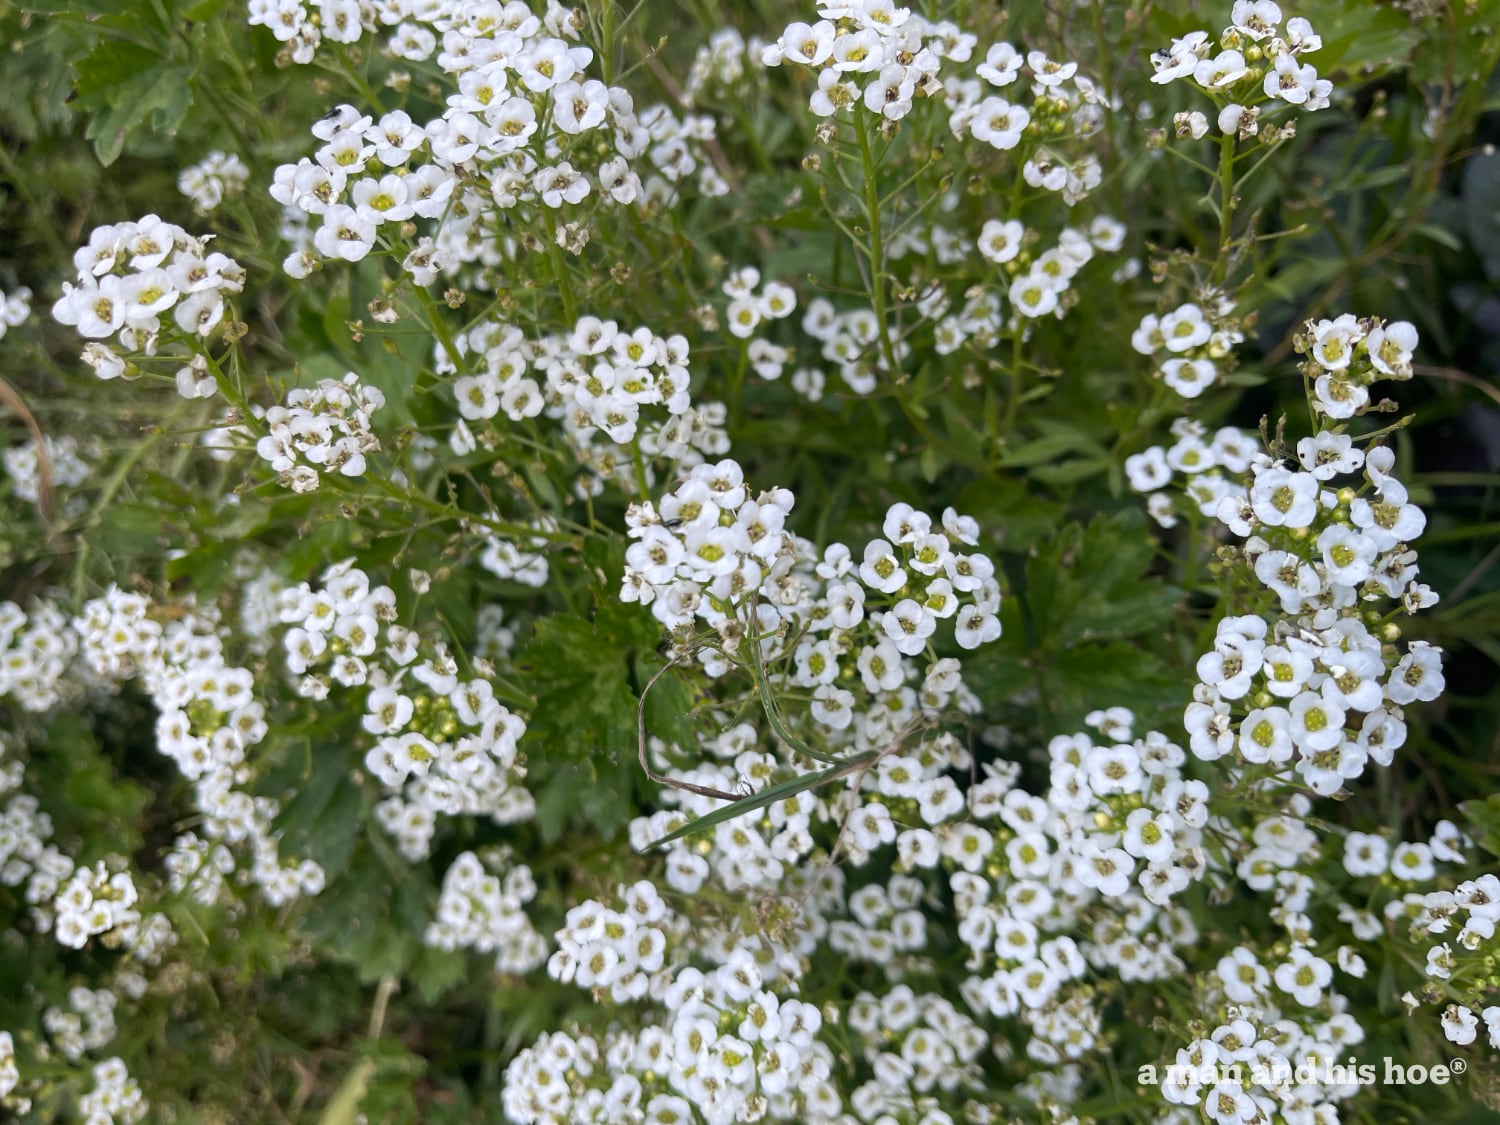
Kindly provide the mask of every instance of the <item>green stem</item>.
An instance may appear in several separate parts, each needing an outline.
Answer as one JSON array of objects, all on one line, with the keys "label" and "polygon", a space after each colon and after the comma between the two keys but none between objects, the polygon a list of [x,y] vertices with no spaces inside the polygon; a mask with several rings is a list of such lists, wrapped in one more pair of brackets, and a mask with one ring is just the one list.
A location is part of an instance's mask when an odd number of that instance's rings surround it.
[{"label": "green stem", "polygon": [[455,338],[450,327],[442,316],[426,287],[413,285],[412,289],[422,307],[430,328],[437,337],[456,373],[464,371],[464,357],[457,347]]},{"label": "green stem", "polygon": [[631,440],[631,450],[636,484],[640,497],[644,501],[650,497],[650,491],[647,479],[646,468],[640,444],[639,435]]},{"label": "green stem", "polygon": [[880,200],[876,163],[869,137],[869,128],[866,115],[855,110],[856,125],[863,175],[863,190],[869,233],[870,290],[882,355],[889,375],[894,379],[897,366],[895,352],[887,319],[888,311],[885,283],[884,255],[885,249],[880,214]]},{"label": "green stem", "polygon": [[1013,337],[1011,361],[1007,370],[1010,386],[999,435],[995,435],[997,440],[1007,438],[1013,431],[1016,422],[1023,389],[1021,354],[1024,333],[1024,329],[1018,325]]},{"label": "green stem", "polygon": [[570,328],[577,323],[576,304],[570,277],[561,247],[556,238],[558,227],[556,213],[549,211],[549,225],[550,237],[548,243],[547,252],[555,274],[564,309],[567,326]]},{"label": "green stem", "polygon": [[1229,250],[1232,239],[1232,228],[1234,205],[1234,188],[1233,169],[1236,141],[1233,135],[1225,135],[1220,140],[1220,151],[1218,172],[1220,229],[1218,252],[1211,275],[1213,283],[1218,286],[1223,286],[1228,277],[1230,262]]}]

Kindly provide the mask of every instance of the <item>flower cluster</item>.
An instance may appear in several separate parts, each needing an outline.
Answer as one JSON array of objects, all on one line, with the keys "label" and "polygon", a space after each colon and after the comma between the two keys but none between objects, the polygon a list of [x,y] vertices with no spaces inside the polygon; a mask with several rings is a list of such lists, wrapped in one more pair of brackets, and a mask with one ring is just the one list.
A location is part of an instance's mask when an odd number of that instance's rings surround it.
[{"label": "flower cluster", "polygon": [[[1334,86],[1302,58],[1321,49],[1322,41],[1305,18],[1291,17],[1282,29],[1283,12],[1275,0],[1234,0],[1230,24],[1215,42],[1207,31],[1193,31],[1150,56],[1155,72],[1150,81],[1164,85],[1183,78],[1191,81],[1218,104],[1217,125],[1224,136],[1245,138],[1258,134],[1261,114],[1279,102],[1310,112],[1328,107]],[[1197,111],[1180,115],[1179,131],[1197,138],[1207,133],[1208,119]],[[1267,130],[1268,139],[1289,135],[1289,129]]]},{"label": "flower cluster", "polygon": [[1357,319],[1351,314],[1344,314],[1334,319],[1309,322],[1293,343],[1305,357],[1301,371],[1311,384],[1313,406],[1319,413],[1338,422],[1366,413],[1370,408],[1369,386],[1382,379],[1405,380],[1412,377],[1412,358],[1419,339],[1414,325],[1404,321],[1385,323],[1375,318]]},{"label": "flower cluster", "polygon": [[466,949],[493,957],[496,970],[503,973],[526,973],[538,967],[547,958],[545,939],[533,927],[523,907],[535,897],[536,888],[530,869],[523,864],[509,865],[503,879],[489,872],[475,852],[463,852],[454,860],[445,874],[434,920],[427,928],[424,939],[427,945],[446,950]]},{"label": "flower cluster", "polygon": [[249,25],[266,27],[283,46],[277,64],[311,64],[324,40],[345,46],[358,43],[364,35],[385,28],[388,34],[380,49],[391,56],[413,62],[428,60],[441,45],[444,54],[462,56],[466,46],[464,39],[480,33],[512,33],[531,36],[542,26],[551,35],[562,37],[577,35],[574,11],[555,0],[548,0],[544,16],[539,20],[526,2],[512,1],[485,5],[482,9],[466,9],[450,3],[416,3],[411,0],[392,0],[368,9],[357,0],[249,0]]},{"label": "flower cluster", "polygon": [[[1070,206],[1102,182],[1100,164],[1091,154],[1069,162],[1043,141],[1093,133],[1098,127],[1105,99],[1091,81],[1078,73],[1078,63],[1053,60],[1040,51],[1023,52],[1007,41],[991,44],[971,75],[939,76],[946,63],[962,67],[975,57],[979,39],[949,21],[932,21],[889,0],[856,0],[820,4],[816,23],[794,22],[760,52],[763,65],[775,67],[785,63],[809,67],[817,73],[817,87],[809,102],[812,113],[825,119],[861,109],[893,123],[906,117],[923,98],[940,98],[948,112],[948,127],[955,137],[972,139],[1000,151],[1010,151],[1029,141],[1022,174],[1030,186],[1061,193]],[[993,92],[1024,78],[1031,80],[1031,105],[1016,104]]]},{"label": "flower cluster", "polygon": [[659,510],[649,503],[632,506],[628,519],[632,544],[627,551],[621,599],[651,606],[654,617],[669,629],[690,626],[697,618],[736,635],[736,608],[741,605],[754,606],[764,583],[786,573],[795,551],[790,534],[783,527],[795,501],[786,489],[776,489],[752,499],[738,461],[727,460],[695,466],[678,486],[662,500]]},{"label": "flower cluster", "polygon": [[[811,67],[818,73],[818,87],[810,102],[811,111],[821,118],[861,106],[890,120],[900,120],[911,111],[914,99],[942,93],[942,84],[937,77],[944,45],[940,37],[928,45],[926,21],[886,0],[860,0],[854,3],[824,4],[818,11],[824,18],[811,25],[800,22],[789,25],[775,42],[762,49],[761,63],[772,68],[787,63]],[[973,49],[971,38],[960,50]]]},{"label": "flower cluster", "polygon": [[[193,902],[209,907],[219,901],[224,891],[224,878],[235,870],[234,856],[225,845],[202,839],[191,831],[177,837],[170,852],[163,858],[163,867],[168,873],[167,887],[173,895],[188,895]],[[306,888],[310,892],[317,889],[315,876]]]},{"label": "flower cluster", "polygon": [[92,867],[77,867],[53,902],[55,913],[54,930],[58,943],[80,950],[92,937],[118,930],[120,937],[126,940],[139,927],[141,915],[133,908],[137,900],[136,888],[129,873],[123,871],[112,873],[101,860]]},{"label": "flower cluster", "polygon": [[[744,622],[738,611],[744,606],[761,615],[756,598],[764,591],[771,620],[800,621],[815,632],[829,632],[823,640],[806,639],[796,651],[794,681],[815,688],[813,714],[835,730],[848,726],[853,695],[834,684],[841,676],[840,656],[849,656],[872,691],[893,690],[904,682],[901,659],[926,652],[940,621],[953,619],[955,641],[968,650],[999,636],[999,590],[989,558],[956,550],[954,544],[977,545],[977,524],[948,510],[938,531],[929,516],[901,503],[891,507],[883,524],[885,536],[865,543],[860,562],[843,543],[829,547],[808,581],[792,571],[799,561],[798,542],[783,528],[795,500],[784,488],[751,499],[737,461],[699,466],[656,509],[648,505],[632,507],[630,534],[636,541],[627,552],[622,599],[648,605],[666,628],[679,629],[700,618],[722,635],[721,655],[701,657],[711,669],[737,657]],[[851,642],[869,633],[868,652]]]},{"label": "flower cluster", "polygon": [[198,163],[183,170],[178,177],[178,189],[192,201],[196,211],[203,215],[211,212],[227,199],[233,199],[242,193],[249,180],[249,169],[238,155],[214,150]]},{"label": "flower cluster", "polygon": [[94,990],[75,985],[68,993],[68,1008],[52,1007],[44,1012],[42,1020],[43,1028],[66,1058],[76,1061],[87,1051],[101,1049],[113,1040],[117,1030],[115,1015],[118,999],[115,993],[106,989]]},{"label": "flower cluster", "polygon": [[[89,462],[101,453],[96,443],[81,442],[71,434],[54,438],[48,435],[43,441],[53,487],[75,488],[88,482],[94,471]],[[41,451],[34,439],[5,449],[3,455],[4,469],[12,481],[14,496],[35,505],[39,499],[41,483]],[[66,514],[75,507],[65,498],[61,507]]]},{"label": "flower cluster", "polygon": [[[126,364],[121,352],[154,355],[164,332],[163,317],[170,313],[172,325],[188,336],[208,337],[224,320],[228,309],[227,298],[243,290],[245,271],[229,256],[208,250],[206,238],[194,236],[153,214],[136,221],[103,226],[93,230],[88,243],[74,254],[77,283],[63,283],[62,294],[52,307],[53,318],[88,340],[82,357],[99,378],[133,377],[133,369]],[[114,339],[118,346],[99,342]]]},{"label": "flower cluster", "polygon": [[756,37],[748,42],[733,26],[714,30],[706,42],[697,49],[684,86],[683,100],[692,105],[704,92],[721,93],[728,92],[737,98],[744,95],[739,86],[751,61],[760,57],[765,45]]},{"label": "flower cluster", "polygon": [[1011,280],[1007,293],[1015,314],[1028,320],[1050,315],[1061,318],[1077,299],[1070,291],[1072,279],[1095,257],[1095,251],[1118,251],[1123,241],[1125,227],[1113,220],[1102,216],[1091,223],[1087,232],[1068,227],[1060,232],[1057,245],[1034,256],[1028,247],[1030,233],[1019,220],[988,220],[981,230],[977,244],[980,254],[989,261],[1002,267]]},{"label": "flower cluster", "polygon": [[341,380],[323,379],[313,388],[295,388],[288,392],[284,405],[274,405],[264,412],[264,421],[270,432],[259,438],[255,450],[279,476],[280,483],[300,494],[318,489],[321,475],[336,472],[349,478],[363,475],[366,469],[366,454],[380,449],[380,442],[371,429],[371,416],[386,403],[381,389],[361,382],[357,374],[349,371]]},{"label": "flower cluster", "polygon": [[1148,512],[1159,525],[1167,529],[1178,524],[1179,510],[1172,491],[1180,474],[1187,502],[1204,517],[1216,518],[1221,499],[1241,491],[1237,478],[1248,470],[1261,449],[1255,435],[1235,427],[1220,427],[1210,436],[1200,422],[1191,418],[1178,418],[1171,423],[1170,432],[1176,440],[1169,446],[1154,446],[1125,458],[1126,479],[1133,490],[1146,495]]},{"label": "flower cluster", "polygon": [[[1103,170],[1096,156],[1086,151],[1070,160],[1061,153],[1061,142],[1073,137],[1085,138],[1100,130],[1108,96],[1080,71],[1078,62],[1054,60],[1038,49],[1024,52],[1004,40],[990,45],[971,78],[949,78],[944,84],[944,100],[949,113],[949,129],[960,139],[967,137],[1004,152],[1023,147],[1022,179],[1030,187],[1059,194],[1070,208],[1100,185]],[[1024,77],[1030,80],[1030,105],[1022,105],[992,91],[1009,87]]]},{"label": "flower cluster", "polygon": [[67,617],[48,600],[32,602],[27,612],[13,602],[0,602],[0,698],[8,697],[25,710],[35,713],[46,712],[59,703],[72,685],[65,679],[78,648],[78,637],[69,626]]},{"label": "flower cluster", "polygon": [[[830,816],[823,801],[813,794],[799,794],[771,804],[764,819],[745,817],[720,825],[707,841],[682,837],[663,850],[663,879],[668,888],[685,895],[697,894],[710,879],[734,892],[772,891],[795,873],[797,862],[813,850],[814,841],[810,831],[814,817],[823,822]],[[722,789],[765,783],[778,773],[777,759],[759,749],[755,728],[740,723],[705,744],[702,749],[720,761],[702,763],[680,774],[684,782]],[[635,850],[644,852],[659,838],[719,806],[719,800],[682,790],[664,791],[663,802],[674,806],[634,820],[630,826],[630,843]],[[660,766],[666,758],[681,758],[680,750],[653,739],[650,751]]]},{"label": "flower cluster", "polygon": [[1132,336],[1132,346],[1140,354],[1151,358],[1158,364],[1154,375],[1184,398],[1196,398],[1218,381],[1224,361],[1244,338],[1232,304],[1226,297],[1218,297],[1202,304],[1186,303],[1163,315],[1147,314]]},{"label": "flower cluster", "polygon": [[833,1059],[828,1047],[816,1038],[824,1020],[817,1007],[766,988],[755,959],[746,951],[736,951],[719,967],[707,973],[692,967],[661,975],[662,1022],[631,1032],[614,1028],[600,1040],[588,1035],[548,1034],[517,1055],[507,1068],[503,1109],[509,1118],[522,1124],[637,1119],[655,1123],[692,1120],[695,1112],[712,1125],[755,1119],[833,1122],[843,1105],[829,1078]]},{"label": "flower cluster", "polygon": [[[1207,761],[1230,755],[1279,775],[1292,768],[1315,793],[1330,795],[1361,774],[1369,760],[1387,766],[1405,738],[1404,705],[1435,699],[1443,689],[1440,649],[1412,640],[1403,655],[1391,645],[1400,631],[1390,624],[1370,630],[1380,616],[1361,607],[1384,599],[1399,600],[1410,613],[1436,602],[1436,595],[1417,580],[1416,554],[1407,544],[1421,534],[1426,519],[1391,473],[1395,454],[1381,446],[1362,453],[1347,435],[1326,431],[1299,441],[1294,465],[1259,454],[1252,464],[1249,487],[1219,500],[1218,516],[1235,534],[1247,537],[1242,556],[1262,585],[1276,595],[1284,618],[1232,614],[1219,622],[1214,648],[1198,660],[1199,684],[1185,717],[1194,754]],[[1364,470],[1360,484],[1339,486],[1337,478]]]},{"label": "flower cluster", "polygon": [[124,1062],[116,1056],[93,1066],[94,1088],[79,1099],[78,1110],[88,1125],[124,1125],[142,1120],[151,1108],[135,1079],[131,1077]]},{"label": "flower cluster", "polygon": [[[694,178],[704,195],[722,195],[729,187],[702,149],[715,130],[711,117],[678,116],[662,105],[637,113],[630,93],[588,76],[594,51],[575,43],[579,31],[567,13],[554,5],[545,20],[536,18],[524,2],[504,5],[426,5],[399,26],[397,54],[413,60],[433,57],[455,87],[442,116],[422,124],[400,109],[375,118],[346,103],[311,127],[322,146],[313,156],[278,168],[271,194],[280,204],[319,219],[310,250],[299,247],[285,261],[290,276],[303,278],[324,259],[362,260],[374,249],[386,224],[404,241],[403,225],[416,218],[438,221],[435,234],[406,249],[404,268],[425,285],[461,263],[495,264],[516,252],[516,243],[497,226],[497,209],[542,215],[553,241],[571,253],[579,253],[590,237],[585,223],[557,217],[596,195],[611,205],[651,208],[674,204],[679,186]],[[293,37],[311,23],[281,24]]]},{"label": "flower cluster", "polygon": [[[9,1106],[12,1092],[19,1085],[21,1077],[16,1061],[13,1035],[8,1031],[0,1031],[0,1101]],[[24,1105],[16,1107],[18,1111],[24,1113],[29,1109],[29,1101]]]},{"label": "flower cluster", "polygon": [[[1500,1006],[1492,1002],[1495,986],[1494,959],[1497,948],[1496,929],[1500,921],[1500,877],[1490,874],[1461,882],[1455,889],[1435,891],[1415,898],[1416,916],[1410,920],[1413,937],[1445,939],[1427,950],[1426,972],[1431,981],[1445,983],[1451,991],[1433,990],[1432,995],[1454,999],[1445,1006],[1440,1020],[1447,1040],[1463,1047],[1475,1043],[1482,1019],[1489,1046],[1500,1047]],[[1392,856],[1392,870],[1414,862],[1425,866],[1430,874],[1432,854],[1443,848],[1443,858],[1464,858],[1446,841],[1436,847],[1428,846],[1425,854],[1409,844],[1406,856]]]},{"label": "flower cluster", "polygon": [[[725,315],[728,329],[733,336],[743,339],[751,336],[762,322],[783,319],[795,312],[797,302],[795,291],[788,285],[772,280],[756,291],[761,282],[761,273],[756,267],[745,267],[732,272],[722,285],[722,290],[730,299]],[[785,362],[784,349],[777,359],[774,352],[757,351],[753,342],[749,347],[749,358],[762,378],[775,379],[781,374],[780,364]]]},{"label": "flower cluster", "polygon": [[[1204,982],[1211,1010],[1222,1013],[1203,1034],[1180,1047],[1161,1080],[1162,1094],[1169,1105],[1197,1112],[1171,1120],[1215,1122],[1219,1125],[1250,1125],[1274,1114],[1288,1120],[1337,1119],[1340,1104],[1359,1092],[1356,1069],[1328,1063],[1365,1040],[1365,1031],[1348,1009],[1348,998],[1330,989],[1334,969],[1304,944],[1295,944],[1287,959],[1269,967],[1247,947],[1237,947]],[[1310,1073],[1329,1076],[1327,1081],[1304,1082],[1295,1076]],[[1146,1068],[1157,1082],[1154,1065]],[[1324,1003],[1333,1013],[1324,1017]]]},{"label": "flower cluster", "polygon": [[6,293],[0,290],[0,339],[3,339],[9,329],[20,327],[30,317],[32,292],[29,288],[21,287]]},{"label": "flower cluster", "polygon": [[862,1053],[870,1065],[874,1077],[851,1092],[848,1101],[861,1120],[877,1120],[884,1114],[898,1120],[908,1115],[914,1120],[950,1120],[930,1095],[936,1090],[976,1089],[982,1084],[978,1061],[990,1037],[946,998],[932,994],[918,994],[902,983],[878,998],[867,991],[857,994],[849,1006],[847,1026],[858,1038]]},{"label": "flower cluster", "polygon": [[[879,321],[873,310],[867,307],[838,311],[829,299],[818,297],[809,302],[801,321],[801,329],[819,344],[819,352],[823,359],[836,366],[841,380],[854,393],[867,396],[876,389],[881,374],[894,374],[889,369],[890,362],[900,363],[910,355],[911,345],[905,338],[891,341],[890,356],[885,354],[879,335]],[[821,396],[827,378],[821,370],[802,368],[793,374],[792,384],[796,389],[813,399]]]},{"label": "flower cluster", "polygon": [[[104,682],[141,681],[158,711],[155,732],[157,749],[174,762],[181,775],[191,782],[202,836],[213,843],[242,844],[251,852],[251,862],[237,874],[241,882],[256,885],[266,900],[277,906],[322,889],[325,877],[317,862],[282,857],[273,821],[280,809],[278,800],[244,791],[253,776],[246,755],[270,733],[265,703],[255,697],[253,672],[226,660],[218,615],[211,609],[184,604],[173,618],[162,621],[147,598],[111,587],[103,597],[89,601],[68,628],[89,671]],[[165,915],[152,915],[147,926],[164,924]],[[192,848],[180,839],[174,848]]]},{"label": "flower cluster", "polygon": [[373,586],[369,575],[348,558],[324,570],[318,590],[306,582],[284,588],[279,595],[279,621],[289,627],[283,638],[285,668],[298,679],[296,691],[308,699],[326,699],[334,685],[364,692],[363,731],[370,736],[363,763],[390,794],[375,807],[376,820],[396,839],[403,853],[415,860],[428,855],[438,815],[486,815],[502,825],[530,818],[534,808],[530,794],[519,783],[518,741],[526,729],[523,721],[495,699],[492,683],[480,672],[465,680],[444,643],[425,643],[415,632],[397,624],[396,596],[389,586]]},{"label": "flower cluster", "polygon": [[[502,411],[515,422],[540,415],[561,420],[564,437],[582,464],[593,470],[578,479],[580,495],[596,495],[607,480],[635,492],[641,484],[638,467],[649,485],[652,466],[637,463],[637,457],[665,460],[680,469],[700,463],[704,454],[727,450],[721,404],[694,405],[690,397],[689,347],[682,335],[663,337],[644,327],[625,332],[616,321],[582,317],[571,332],[528,341],[515,327],[484,321],[458,338],[458,359],[468,373],[456,376],[453,385],[461,417],[449,441],[459,454],[471,453],[481,441],[489,448],[504,437],[485,424]],[[440,372],[455,373],[455,359],[440,354],[435,364]]]},{"label": "flower cluster", "polygon": [[570,909],[563,925],[554,936],[556,946],[547,963],[548,973],[554,979],[588,989],[618,1005],[645,998],[653,978],[663,970],[667,961],[669,936],[680,937],[687,924],[669,908],[654,884],[644,879],[631,886],[617,888],[617,910],[591,899]]}]

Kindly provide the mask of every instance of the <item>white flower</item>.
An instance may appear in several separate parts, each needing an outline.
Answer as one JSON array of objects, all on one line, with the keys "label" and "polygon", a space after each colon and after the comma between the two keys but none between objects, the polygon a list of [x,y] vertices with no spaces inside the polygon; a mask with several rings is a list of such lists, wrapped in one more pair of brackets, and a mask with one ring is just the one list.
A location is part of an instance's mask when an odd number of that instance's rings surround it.
[{"label": "white flower", "polygon": [[1306,691],[1292,699],[1288,708],[1291,721],[1291,735],[1295,743],[1306,751],[1323,751],[1338,746],[1343,739],[1344,711],[1315,692]]},{"label": "white flower", "polygon": [[1318,510],[1319,481],[1310,474],[1293,472],[1281,466],[1274,466],[1258,473],[1251,489],[1249,499],[1255,517],[1267,526],[1295,528],[1307,527],[1311,524]]},{"label": "white flower", "polygon": [[1176,392],[1185,398],[1196,398],[1215,382],[1217,371],[1212,361],[1205,359],[1188,360],[1175,358],[1163,363],[1161,370],[1163,381]]},{"label": "white flower", "polygon": [[1378,835],[1350,832],[1344,842],[1344,868],[1352,877],[1379,876],[1386,871],[1389,860],[1390,848],[1386,840]]},{"label": "white flower", "polygon": [[1403,842],[1396,845],[1390,855],[1390,874],[1400,880],[1410,882],[1426,882],[1435,877],[1436,871],[1430,847],[1423,843]]},{"label": "white flower", "polygon": [[1298,1003],[1306,1007],[1315,1007],[1322,996],[1322,991],[1332,979],[1332,970],[1326,961],[1314,955],[1304,946],[1296,946],[1291,951],[1288,960],[1277,967],[1273,975],[1274,982],[1280,990],[1291,995]]},{"label": "white flower", "polygon": [[1274,707],[1252,710],[1240,724],[1238,747],[1242,757],[1249,762],[1260,764],[1270,763],[1281,764],[1291,760],[1293,749],[1290,715],[1284,708]]},{"label": "white flower", "polygon": [[1236,0],[1232,8],[1231,19],[1232,26],[1257,41],[1275,33],[1282,19],[1281,8],[1272,0]]},{"label": "white flower", "polygon": [[1283,54],[1276,57],[1273,67],[1267,71],[1262,86],[1267,97],[1280,98],[1292,104],[1301,105],[1308,102],[1318,81],[1317,70],[1310,64],[1298,64],[1291,54]]},{"label": "white flower", "polygon": [[1225,50],[1212,59],[1205,59],[1197,63],[1193,72],[1194,81],[1202,86],[1216,89],[1230,86],[1250,72],[1243,54],[1237,50]]},{"label": "white flower", "polygon": [[898,602],[892,609],[881,616],[880,626],[903,655],[917,655],[924,650],[928,638],[935,632],[937,618],[932,612],[911,598],[905,598]]},{"label": "white flower", "polygon": [[967,650],[975,649],[980,645],[998,639],[1002,631],[1000,620],[994,614],[985,612],[978,605],[964,605],[959,609],[955,625],[955,639],[959,646]]},{"label": "white flower", "polygon": [[1003,264],[1014,259],[1020,252],[1025,232],[1024,226],[1017,220],[1004,221],[990,220],[984,224],[975,245],[982,256],[992,263]]},{"label": "white flower", "polygon": [[853,720],[854,695],[850,692],[830,684],[823,684],[815,690],[810,708],[811,713],[818,722],[833,729],[840,730],[847,728]]},{"label": "white flower", "polygon": [[1024,61],[1022,56],[1009,42],[999,42],[989,46],[984,63],[976,67],[976,74],[990,84],[998,87],[1002,87],[1013,83],[1018,77]]},{"label": "white flower", "polygon": [[1034,271],[1015,278],[1009,289],[1009,296],[1018,313],[1029,318],[1037,318],[1055,311],[1058,305],[1058,293],[1047,276]]},{"label": "white flower", "polygon": [[1409,377],[1411,373],[1411,360],[1418,343],[1418,332],[1410,322],[1399,321],[1374,328],[1367,336],[1365,342],[1371,364],[1378,372],[1397,377]]},{"label": "white flower", "polygon": [[982,101],[970,111],[968,119],[969,130],[975,139],[983,141],[1000,150],[1009,150],[1019,145],[1024,131],[1030,122],[1030,113],[1023,107],[1014,105],[997,96],[989,96]]},{"label": "white flower", "polygon": [[1473,1043],[1477,1035],[1478,1019],[1473,1011],[1465,1005],[1450,1004],[1445,1010],[1441,1019],[1445,1036],[1451,1042],[1460,1046],[1466,1046]]},{"label": "white flower", "polygon": [[1220,131],[1227,136],[1239,136],[1243,138],[1257,135],[1259,130],[1258,121],[1259,109],[1231,103],[1218,113],[1217,122]]},{"label": "white flower", "polygon": [[1155,72],[1150,80],[1157,84],[1166,84],[1178,78],[1193,74],[1198,62],[1211,49],[1207,32],[1199,30],[1191,32],[1182,38],[1174,39],[1171,47],[1153,52],[1151,59]]}]

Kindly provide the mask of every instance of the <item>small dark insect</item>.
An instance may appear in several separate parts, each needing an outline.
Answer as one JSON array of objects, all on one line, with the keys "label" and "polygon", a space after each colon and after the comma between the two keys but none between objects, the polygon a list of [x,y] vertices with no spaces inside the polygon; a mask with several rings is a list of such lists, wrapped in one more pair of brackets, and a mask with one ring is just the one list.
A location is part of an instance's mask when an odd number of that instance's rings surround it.
[{"label": "small dark insect", "polygon": [[667,529],[672,530],[681,527],[684,521],[680,518],[673,518],[662,521],[662,526]]}]

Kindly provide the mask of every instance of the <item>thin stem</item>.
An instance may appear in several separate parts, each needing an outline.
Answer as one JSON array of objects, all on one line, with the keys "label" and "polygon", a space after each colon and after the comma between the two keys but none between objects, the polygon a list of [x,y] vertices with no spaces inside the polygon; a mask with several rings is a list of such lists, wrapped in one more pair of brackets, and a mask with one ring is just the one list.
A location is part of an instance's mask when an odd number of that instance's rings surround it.
[{"label": "thin stem", "polygon": [[1234,207],[1234,188],[1233,169],[1236,141],[1234,135],[1225,135],[1220,140],[1220,151],[1218,172],[1220,225],[1218,253],[1211,275],[1213,283],[1218,286],[1223,286],[1228,277],[1230,262],[1229,248],[1232,240],[1232,227]]},{"label": "thin stem", "polygon": [[856,112],[856,125],[863,175],[863,190],[869,233],[870,294],[883,358],[889,374],[894,378],[897,366],[895,351],[887,320],[888,312],[885,285],[885,247],[880,215],[880,199],[876,163],[869,137],[869,128],[864,114]]}]

